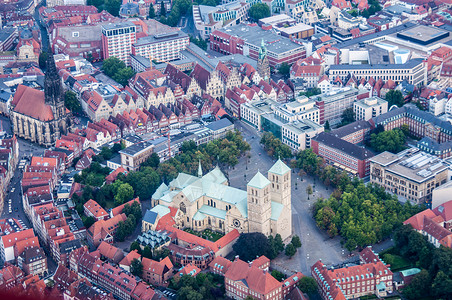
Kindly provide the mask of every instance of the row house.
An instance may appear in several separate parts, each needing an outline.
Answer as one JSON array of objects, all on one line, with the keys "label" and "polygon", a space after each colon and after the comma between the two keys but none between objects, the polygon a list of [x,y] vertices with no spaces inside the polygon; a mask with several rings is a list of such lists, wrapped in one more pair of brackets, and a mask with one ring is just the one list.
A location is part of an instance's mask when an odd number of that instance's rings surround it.
[{"label": "row house", "polygon": [[104,289],[108,292],[113,294],[116,298],[124,300],[139,300],[137,299],[151,300],[155,294],[154,290],[149,286],[140,281],[139,279],[123,269],[117,266],[104,262],[98,258],[87,252],[87,248],[83,248],[70,254],[70,268],[79,275],[87,279],[92,283],[97,285]]},{"label": "row house", "polygon": [[251,83],[258,84],[261,80],[262,79],[260,75],[254,67],[247,63],[245,63],[240,66],[239,71],[239,72],[242,76],[242,83],[245,84],[249,84]]},{"label": "row house", "polygon": [[65,263],[69,252],[81,246],[80,242],[71,231],[62,212],[51,203],[48,204],[44,204],[33,207],[31,219],[33,226],[40,239],[48,249],[53,259],[57,262]]},{"label": "row house", "polygon": [[240,106],[244,103],[255,100],[259,100],[259,96],[255,90],[245,85],[241,85],[240,87],[235,87],[226,90],[225,99],[225,107],[231,111],[235,117],[240,117]]},{"label": "row house", "polygon": [[83,206],[84,210],[84,214],[88,217],[93,217],[96,221],[103,220],[107,219],[109,216],[107,212],[95,201],[91,199],[90,198]]},{"label": "row house", "polygon": [[216,69],[224,85],[224,87],[225,93],[228,89],[232,89],[235,87],[240,87],[242,84],[242,77],[240,73],[239,72],[239,66],[231,64],[226,65],[225,63],[221,62],[219,62],[216,67]]},{"label": "row house", "polygon": [[39,205],[53,203],[53,195],[52,190],[50,187],[49,181],[37,179],[27,182],[22,181],[22,186],[21,184],[22,192],[22,196],[23,208],[25,213],[29,219],[31,219],[33,207]]},{"label": "row house", "polygon": [[[23,241],[34,241],[36,237],[35,236],[32,229],[25,229],[19,224],[10,227],[11,231],[2,232],[4,233],[0,238],[0,254],[3,262],[12,262],[16,260],[19,253],[17,253],[16,246],[19,243]],[[36,240],[37,246],[39,246],[39,242]],[[1,221],[6,222],[6,220],[4,219]]]},{"label": "row house", "polygon": [[158,106],[161,104],[165,105],[169,104],[173,104],[176,100],[175,96],[172,90],[168,87],[162,86],[163,87],[154,88],[147,91],[144,95],[146,100],[145,99],[146,106],[148,109],[151,105],[154,106]]},{"label": "row house", "polygon": [[18,140],[14,134],[11,138],[5,139],[0,139],[0,190],[0,208],[7,207],[4,205],[4,201],[6,194],[6,192],[19,160],[19,147]]},{"label": "row house", "polygon": [[15,288],[21,284],[25,276],[24,272],[19,268],[13,265],[8,264],[4,264],[6,265],[1,269],[0,270],[0,289],[5,292],[10,291]]},{"label": "row house", "polygon": [[210,72],[203,68],[201,65],[197,64],[194,68],[190,75],[191,78],[196,80],[204,93],[206,93],[218,100],[222,99],[224,95],[224,85],[221,79],[219,70],[215,70]]},{"label": "row house", "polygon": [[102,242],[105,242],[111,244],[113,243],[115,234],[120,222],[124,222],[127,218],[126,218],[125,214],[120,214],[112,218],[106,220],[100,219],[102,220],[97,221],[88,229],[87,236],[87,240],[89,244],[97,248]]},{"label": "row house", "polygon": [[202,96],[202,90],[197,80],[181,71],[171,64],[167,64],[164,74],[168,76],[168,81],[180,86],[184,92],[185,96],[189,99],[195,95]]}]

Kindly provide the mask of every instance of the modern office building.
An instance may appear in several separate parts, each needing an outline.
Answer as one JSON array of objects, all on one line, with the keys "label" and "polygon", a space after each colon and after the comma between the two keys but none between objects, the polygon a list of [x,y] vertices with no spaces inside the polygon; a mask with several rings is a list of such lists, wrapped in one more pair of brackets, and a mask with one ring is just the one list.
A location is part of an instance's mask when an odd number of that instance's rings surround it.
[{"label": "modern office building", "polygon": [[320,116],[319,123],[324,124],[327,120],[332,125],[339,123],[341,119],[342,114],[345,109],[353,107],[353,104],[357,99],[359,93],[358,89],[353,88],[349,87],[344,87],[344,88],[327,93],[316,96],[316,104],[320,111]]},{"label": "modern office building", "polygon": [[172,32],[146,36],[138,39],[132,46],[131,53],[136,56],[140,56],[145,58],[159,62],[163,62],[175,60],[180,58],[180,51],[185,50],[189,44],[189,36],[185,33],[179,30]]},{"label": "modern office building", "polygon": [[384,81],[392,80],[397,83],[399,83],[405,80],[410,84],[417,86],[422,86],[427,84],[427,65],[421,57],[408,60],[405,64],[353,64],[347,65],[345,64],[331,65],[329,71],[329,75],[332,80],[338,77],[343,80],[351,74],[358,78],[364,78],[368,80],[372,78],[382,79]]},{"label": "modern office building", "polygon": [[354,107],[353,105],[356,120],[363,120],[367,121],[374,117],[376,117],[387,112],[388,110],[388,102],[378,97],[373,97],[369,98],[363,99],[354,103]]},{"label": "modern office building", "polygon": [[417,204],[431,202],[433,189],[447,182],[448,178],[449,166],[442,160],[432,155],[426,153],[416,148],[411,148],[397,154],[394,154],[386,151],[370,159],[370,178],[371,182],[382,186],[388,191]]},{"label": "modern office building", "polygon": [[131,65],[130,56],[132,52],[132,46],[136,41],[136,26],[131,22],[124,22],[112,24],[102,25],[102,32],[103,60],[113,56],[118,58],[124,62],[127,66]]},{"label": "modern office building", "polygon": [[282,137],[282,142],[290,147],[294,151],[296,152],[304,150],[307,148],[311,148],[311,139],[315,137],[318,134],[324,131],[324,126],[318,124],[307,119],[284,124],[282,127],[281,133]]}]

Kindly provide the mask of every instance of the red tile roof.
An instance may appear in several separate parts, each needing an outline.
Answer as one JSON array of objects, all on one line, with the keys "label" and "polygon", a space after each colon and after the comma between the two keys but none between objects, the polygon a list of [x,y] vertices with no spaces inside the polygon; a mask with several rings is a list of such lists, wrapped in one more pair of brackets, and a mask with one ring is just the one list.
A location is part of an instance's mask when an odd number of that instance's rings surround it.
[{"label": "red tile roof", "polygon": [[138,250],[134,250],[130,252],[118,263],[121,265],[130,266],[133,260],[136,259],[141,260],[141,256],[138,252]]},{"label": "red tile roof", "polygon": [[138,205],[139,203],[141,208],[141,204],[138,197],[136,198],[131,200],[123,204],[112,209],[111,214],[112,216],[116,216],[122,213],[123,209],[124,209],[125,205],[131,206],[134,202],[138,202]]},{"label": "red tile roof", "polygon": [[101,255],[116,263],[120,262],[124,257],[123,251],[105,242],[101,242],[101,243],[97,249]]},{"label": "red tile roof", "polygon": [[433,218],[436,216],[434,212],[430,209],[427,209],[413,216],[404,222],[403,222],[406,226],[406,224],[410,224],[414,229],[419,231],[423,229],[424,225],[424,217]]},{"label": "red tile roof", "polygon": [[27,116],[43,121],[49,121],[54,119],[54,117],[50,106],[45,103],[44,92],[32,88],[24,85],[18,85],[17,89],[12,102],[11,103],[14,107],[14,111]]},{"label": "red tile roof", "polygon": [[107,217],[108,215],[108,213],[95,201],[91,199],[84,204],[84,208],[88,210],[95,218]]},{"label": "red tile roof", "polygon": [[9,234],[10,235],[1,236],[4,248],[8,248],[14,246],[19,241],[30,239],[34,237],[33,229],[29,229],[25,230]]}]

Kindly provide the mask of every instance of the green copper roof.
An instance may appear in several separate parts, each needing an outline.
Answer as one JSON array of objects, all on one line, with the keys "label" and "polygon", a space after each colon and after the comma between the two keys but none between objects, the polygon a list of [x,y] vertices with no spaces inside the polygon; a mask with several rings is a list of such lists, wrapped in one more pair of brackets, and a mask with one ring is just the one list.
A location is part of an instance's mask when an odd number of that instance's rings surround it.
[{"label": "green copper roof", "polygon": [[162,217],[169,213],[170,213],[170,209],[166,206],[162,205],[157,205],[150,210],[151,211],[156,213],[161,217]]},{"label": "green copper roof", "polygon": [[266,186],[271,183],[269,180],[258,171],[254,177],[252,178],[248,184],[249,186],[254,187],[260,189],[264,188]]},{"label": "green copper roof", "polygon": [[401,271],[402,275],[405,277],[414,275],[421,272],[422,271],[418,268],[412,268],[410,269],[409,269]]},{"label": "green copper roof", "polygon": [[223,210],[206,205],[204,205],[197,211],[205,215],[209,215],[214,217],[219,218],[224,220],[227,212],[224,210]]},{"label": "green copper roof", "polygon": [[157,189],[153,195],[152,196],[153,199],[160,199],[164,194],[164,192],[168,190],[168,186],[164,183],[162,183]]},{"label": "green copper roof", "polygon": [[193,220],[200,221],[206,218],[206,216],[202,213],[198,211],[198,213],[197,211],[193,217]]},{"label": "green copper roof", "polygon": [[272,166],[268,172],[271,173],[273,173],[279,175],[283,175],[290,171],[291,169],[283,162],[279,159],[278,160],[273,166]]},{"label": "green copper roof", "polygon": [[280,203],[272,201],[271,204],[271,220],[277,221],[279,218],[281,214],[283,207],[284,206]]}]

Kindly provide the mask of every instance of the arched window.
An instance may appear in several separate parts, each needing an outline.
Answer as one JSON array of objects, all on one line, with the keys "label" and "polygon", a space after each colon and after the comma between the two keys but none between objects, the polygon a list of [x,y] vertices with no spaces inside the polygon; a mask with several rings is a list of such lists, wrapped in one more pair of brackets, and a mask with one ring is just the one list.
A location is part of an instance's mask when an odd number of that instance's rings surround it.
[{"label": "arched window", "polygon": [[186,206],[182,201],[180,204],[180,209],[185,215],[186,211]]}]

